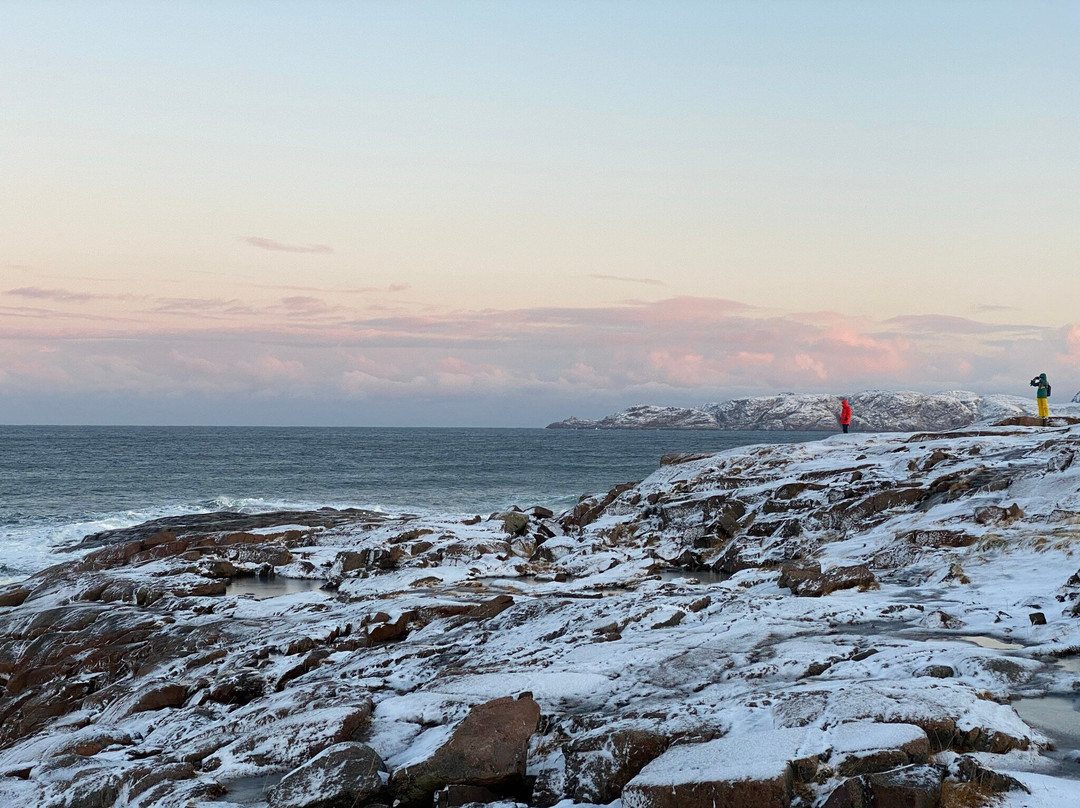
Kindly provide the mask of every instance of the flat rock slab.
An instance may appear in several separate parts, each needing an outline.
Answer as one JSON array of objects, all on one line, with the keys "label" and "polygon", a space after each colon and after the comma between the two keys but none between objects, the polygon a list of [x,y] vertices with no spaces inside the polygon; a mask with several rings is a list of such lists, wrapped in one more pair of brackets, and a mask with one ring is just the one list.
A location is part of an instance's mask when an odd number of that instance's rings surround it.
[{"label": "flat rock slab", "polygon": [[781,729],[714,740],[706,743],[675,746],[649,764],[623,790],[623,808],[789,808],[791,801],[792,774],[790,761],[803,757],[808,732],[801,729]]}]

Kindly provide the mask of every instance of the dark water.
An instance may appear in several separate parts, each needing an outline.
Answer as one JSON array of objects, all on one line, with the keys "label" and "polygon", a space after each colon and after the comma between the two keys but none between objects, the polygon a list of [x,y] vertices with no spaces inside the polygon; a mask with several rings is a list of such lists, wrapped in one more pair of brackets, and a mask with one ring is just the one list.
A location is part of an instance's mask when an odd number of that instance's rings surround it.
[{"label": "dark water", "polygon": [[752,443],[797,442],[822,438],[828,433],[773,432],[653,431],[427,428],[78,427],[0,426],[0,580],[20,576],[56,561],[50,548],[96,531],[130,525],[161,516],[228,509],[255,512],[282,508],[359,507],[402,512],[486,513],[513,505],[544,505],[558,511],[572,505],[580,494],[604,491],[617,484],[646,477],[657,468],[660,455],[676,451],[718,451]]}]

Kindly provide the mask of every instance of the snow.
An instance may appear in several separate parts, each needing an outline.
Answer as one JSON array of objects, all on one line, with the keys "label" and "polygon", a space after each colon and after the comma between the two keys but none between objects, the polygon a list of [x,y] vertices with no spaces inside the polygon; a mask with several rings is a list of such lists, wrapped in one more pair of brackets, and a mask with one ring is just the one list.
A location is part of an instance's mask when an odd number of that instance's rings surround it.
[{"label": "snow", "polygon": [[[806,754],[807,731],[798,729],[781,729],[734,737],[727,737],[704,743],[675,746],[649,764],[630,782],[629,786],[676,786],[690,783],[753,780],[769,780],[781,777],[786,773],[789,761]],[[811,755],[819,750],[815,747]]]},{"label": "snow", "polygon": [[[1080,619],[1072,614],[1080,586],[1068,582],[1080,565],[1080,427],[984,427],[952,434],[854,434],[790,446],[745,447],[665,468],[619,495],[590,525],[545,520],[554,538],[524,537],[547,556],[514,545],[497,520],[469,526],[438,516],[327,528],[296,549],[288,571],[335,578],[336,592],[305,592],[258,600],[230,596],[169,598],[139,614],[160,616],[162,636],[192,637],[182,654],[168,647],[135,677],[119,678],[84,708],[0,750],[0,772],[38,765],[31,781],[0,782],[0,796],[30,805],[73,780],[72,769],[46,770],[75,736],[106,728],[131,737],[122,747],[64,765],[120,767],[129,751],[150,755],[155,748],[214,762],[197,776],[221,780],[285,770],[328,743],[365,698],[375,707],[363,736],[393,769],[430,758],[473,704],[530,691],[541,705],[545,721],[529,765],[566,765],[559,749],[577,736],[624,722],[683,740],[645,768],[635,782],[654,785],[781,775],[792,757],[833,751],[833,756],[896,748],[926,736],[921,726],[945,721],[975,738],[999,733],[1029,748],[977,753],[982,764],[1028,783],[1033,795],[1008,794],[1003,804],[1036,808],[1077,804],[1077,786],[1060,760],[1044,753],[1049,732],[1073,732],[1075,671],[1055,660],[1080,651]],[[0,610],[3,637],[37,637],[47,610],[106,608],[105,604],[72,600],[102,577],[139,583],[203,579],[182,560],[162,559],[143,565],[40,580],[26,605]],[[866,564],[876,576],[876,588],[841,590],[820,598],[799,597],[778,586],[780,564],[795,561],[832,567]],[[182,681],[192,694],[182,707],[127,716],[125,709],[142,688]],[[265,693],[244,706],[215,703],[206,688],[238,670],[265,681]],[[655,574],[687,557],[731,573],[727,580],[659,579]],[[383,552],[401,547],[397,565],[341,572],[339,553]],[[1065,727],[1054,725],[1037,709],[1016,713],[1013,698],[1036,701],[1048,693],[1062,699]],[[411,620],[405,637],[369,647],[360,641],[369,625]],[[972,543],[954,548],[908,538],[913,530],[963,533]],[[1015,504],[1024,514],[1016,519],[976,521],[977,508]],[[732,539],[717,533],[717,515],[737,501],[742,511]],[[476,617],[469,610],[503,593],[514,602],[496,616]],[[908,488],[922,492],[916,503],[888,503],[886,495]],[[412,553],[415,530],[433,547]],[[799,523],[791,536],[771,527],[787,520]],[[931,666],[953,670],[947,679],[926,675]],[[20,639],[7,646],[13,655],[31,646]],[[1031,625],[1034,611],[1045,613],[1047,625]],[[115,616],[137,607],[117,602]],[[943,396],[969,406],[974,397]],[[296,526],[265,528],[267,537]],[[50,638],[64,625],[49,623]]]}]

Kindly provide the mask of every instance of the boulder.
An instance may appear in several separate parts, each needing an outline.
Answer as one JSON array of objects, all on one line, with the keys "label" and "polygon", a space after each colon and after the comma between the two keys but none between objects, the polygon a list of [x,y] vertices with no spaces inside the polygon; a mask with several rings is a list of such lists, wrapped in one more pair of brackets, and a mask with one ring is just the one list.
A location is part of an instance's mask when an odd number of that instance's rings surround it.
[{"label": "boulder", "polygon": [[430,805],[435,792],[450,783],[482,786],[506,793],[520,790],[524,782],[528,744],[539,723],[541,710],[530,694],[522,694],[517,698],[503,697],[473,707],[465,718],[453,731],[447,741],[425,758],[409,762],[394,771],[391,780],[394,797],[405,805]]},{"label": "boulder", "polygon": [[667,736],[645,729],[621,729],[612,731],[606,730],[581,737],[568,744],[565,750],[567,795],[577,802],[605,804],[619,798],[625,785],[640,772],[642,768],[660,755],[668,745]]},{"label": "boulder", "polygon": [[791,761],[798,758],[807,733],[798,729],[784,729],[717,739],[709,742],[674,746],[647,765],[623,789],[622,800],[624,808],[789,808],[792,796],[793,773]]},{"label": "boulder", "polygon": [[912,765],[880,773],[851,778],[835,789],[824,804],[822,808],[940,808],[943,772],[938,767],[927,765]]},{"label": "boulder", "polygon": [[376,802],[385,789],[383,774],[386,768],[381,758],[370,746],[356,742],[345,742],[331,746],[284,776],[278,784],[268,792],[268,808],[349,808]]},{"label": "boulder", "polygon": [[854,722],[840,725],[829,730],[829,738],[832,748],[830,762],[839,776],[848,777],[879,772],[910,764],[926,764],[930,755],[930,743],[926,733],[922,728],[909,724],[898,724]]},{"label": "boulder", "polygon": [[866,589],[877,583],[872,572],[864,564],[830,568],[823,572],[819,564],[785,564],[781,569],[781,574],[778,582],[779,586],[789,588],[794,595],[813,597],[819,597],[837,590],[855,588]]}]

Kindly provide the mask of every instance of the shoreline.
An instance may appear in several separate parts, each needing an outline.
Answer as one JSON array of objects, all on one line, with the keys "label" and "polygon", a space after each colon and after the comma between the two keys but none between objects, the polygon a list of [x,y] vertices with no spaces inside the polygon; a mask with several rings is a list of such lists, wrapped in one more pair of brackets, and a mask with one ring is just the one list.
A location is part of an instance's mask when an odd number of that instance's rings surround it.
[{"label": "shoreline", "polygon": [[[174,520],[104,537],[81,561],[50,568],[0,592],[0,715],[0,796],[23,804],[124,794],[131,806],[260,805],[270,784],[275,805],[300,805],[289,783],[354,788],[356,804],[428,805],[435,792],[481,799],[549,806],[563,801],[662,808],[670,790],[746,800],[746,788],[773,790],[777,806],[806,805],[848,788],[885,788],[900,771],[916,771],[911,800],[984,781],[1054,796],[1024,804],[1048,808],[1080,797],[1080,782],[1045,752],[1050,737],[1018,716],[1011,700],[1069,692],[1076,675],[1057,661],[1080,654],[1080,584],[1073,583],[1080,502],[1080,425],[1037,428],[1008,424],[940,434],[852,435],[805,443],[737,447],[716,455],[674,458],[645,480],[584,499],[567,513],[509,511],[477,522],[433,516],[404,519],[367,512],[263,515],[250,524]],[[461,759],[452,750],[478,744],[477,727],[505,725],[513,755]],[[341,775],[350,759],[385,772],[373,780]],[[702,769],[694,755],[727,763]],[[278,592],[273,581],[309,582]],[[719,573],[698,578],[690,567]]]}]

